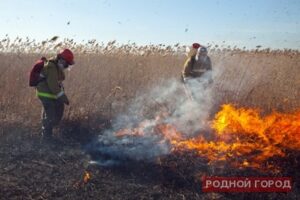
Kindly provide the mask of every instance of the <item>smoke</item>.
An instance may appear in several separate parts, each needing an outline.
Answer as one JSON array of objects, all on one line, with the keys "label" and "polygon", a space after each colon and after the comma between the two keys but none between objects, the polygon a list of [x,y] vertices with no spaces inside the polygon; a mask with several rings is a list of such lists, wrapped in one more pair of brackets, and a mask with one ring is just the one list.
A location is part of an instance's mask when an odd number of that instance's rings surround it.
[{"label": "smoke", "polygon": [[[108,166],[126,162],[127,161],[152,161],[161,156],[171,153],[172,147],[169,141],[179,136],[175,132],[180,131],[180,137],[189,138],[194,137],[209,130],[207,123],[211,109],[213,105],[212,90],[213,83],[210,83],[212,72],[207,72],[200,78],[188,80],[185,85],[189,92],[193,94],[194,102],[189,99],[185,89],[183,83],[174,79],[167,80],[148,91],[144,91],[139,94],[128,107],[126,112],[118,115],[112,122],[112,128],[104,131],[97,139],[90,149],[92,149],[92,158],[98,165]],[[161,134],[159,127],[162,124],[169,124],[177,129],[174,131],[169,131],[169,134]]]}]

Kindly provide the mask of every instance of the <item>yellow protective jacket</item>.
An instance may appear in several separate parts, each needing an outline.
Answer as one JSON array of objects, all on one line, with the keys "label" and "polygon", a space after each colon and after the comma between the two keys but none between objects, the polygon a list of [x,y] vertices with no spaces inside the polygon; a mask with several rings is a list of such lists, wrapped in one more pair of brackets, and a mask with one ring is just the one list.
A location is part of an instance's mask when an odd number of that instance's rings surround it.
[{"label": "yellow protective jacket", "polygon": [[41,72],[41,75],[46,78],[43,81],[39,82],[36,88],[37,90],[37,96],[40,97],[54,99],[62,98],[66,98],[62,84],[62,83],[65,79],[65,75],[63,71],[57,65],[57,59],[51,59],[47,61],[46,61],[43,68]]},{"label": "yellow protective jacket", "polygon": [[212,66],[210,58],[209,59],[208,55],[204,61],[199,61],[195,60],[195,57],[189,57],[186,61],[184,65],[182,73],[182,77],[185,78],[191,77],[193,78],[202,76],[204,73],[210,70],[212,70]]}]

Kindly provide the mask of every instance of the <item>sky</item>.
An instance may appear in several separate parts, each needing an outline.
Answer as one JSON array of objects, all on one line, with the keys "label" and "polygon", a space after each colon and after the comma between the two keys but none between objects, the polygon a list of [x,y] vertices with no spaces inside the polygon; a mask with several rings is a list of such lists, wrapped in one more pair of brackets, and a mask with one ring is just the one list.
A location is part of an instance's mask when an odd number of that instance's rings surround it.
[{"label": "sky", "polygon": [[38,0],[0,0],[0,40],[7,34],[12,38],[19,37],[27,37],[41,41],[54,36],[73,39],[78,42],[93,39],[102,42],[116,40],[120,43],[135,42],[140,45],[151,44],[189,44],[196,42],[206,45],[208,43],[220,45],[224,44],[234,46],[252,48],[258,45],[268,48],[287,48],[300,49],[300,0],[126,0]]}]

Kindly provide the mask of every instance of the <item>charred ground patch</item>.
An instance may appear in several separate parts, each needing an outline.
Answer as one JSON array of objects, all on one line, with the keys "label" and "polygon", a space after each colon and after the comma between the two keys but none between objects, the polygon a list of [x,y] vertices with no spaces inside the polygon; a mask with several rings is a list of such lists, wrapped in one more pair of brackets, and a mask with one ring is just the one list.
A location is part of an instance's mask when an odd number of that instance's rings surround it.
[{"label": "charred ground patch", "polygon": [[[83,125],[77,126],[80,122],[72,123],[68,122],[63,129],[64,137],[61,132],[57,135],[58,143],[50,144],[41,143],[39,135],[34,129],[17,124],[9,126],[1,126],[3,131],[1,138],[0,152],[1,156],[0,187],[1,199],[116,199],[229,199],[239,199],[243,198],[252,199],[297,199],[298,195],[299,185],[295,184],[293,192],[288,194],[273,193],[267,194],[233,194],[201,193],[201,177],[207,175],[234,176],[269,176],[273,174],[249,169],[242,170],[223,165],[209,165],[207,159],[197,157],[193,151],[175,152],[154,162],[136,161],[124,159],[117,165],[104,167],[90,163],[91,155],[86,149],[87,140],[80,141],[80,134],[89,133],[89,142],[97,136],[94,132]],[[299,182],[299,173],[295,170],[299,165],[299,152],[290,152],[285,160],[278,160],[286,170],[276,176],[292,176],[295,182]],[[90,176],[86,182],[84,178],[87,171]],[[72,130],[72,134],[66,132]]]}]

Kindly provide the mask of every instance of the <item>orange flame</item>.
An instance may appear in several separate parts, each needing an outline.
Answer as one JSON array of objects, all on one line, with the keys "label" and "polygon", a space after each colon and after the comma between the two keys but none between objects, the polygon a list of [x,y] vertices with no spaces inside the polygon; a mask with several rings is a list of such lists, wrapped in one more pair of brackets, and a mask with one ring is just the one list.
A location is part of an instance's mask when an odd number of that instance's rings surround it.
[{"label": "orange flame", "polygon": [[89,172],[87,170],[86,172],[85,170],[83,179],[84,183],[87,183],[91,178],[91,176]]},{"label": "orange flame", "polygon": [[[198,137],[194,138],[185,138],[181,132],[177,131],[176,126],[169,124],[160,123],[159,121],[155,122],[156,125],[152,132],[160,135],[171,143],[174,151],[187,150],[195,151],[200,157],[204,157],[208,159],[209,163],[224,162],[229,163],[234,166],[240,168],[249,167],[259,169],[275,169],[274,163],[270,162],[271,158],[282,157],[286,156],[286,150],[300,151],[300,110],[291,114],[274,112],[266,116],[261,116],[259,109],[245,108],[236,108],[230,104],[222,105],[222,109],[216,114],[214,119],[210,123],[214,138],[209,140],[200,133]],[[147,120],[139,124],[138,128],[130,129],[123,129],[115,133],[116,136],[121,137],[128,135],[137,137],[145,135],[145,128],[149,122]]]},{"label": "orange flame", "polygon": [[266,143],[274,145],[280,145],[287,148],[295,149],[300,150],[300,110],[292,114],[287,114],[275,112],[271,114],[264,117],[260,117],[259,110],[247,109],[243,108],[237,109],[230,105],[224,105],[222,111],[217,114],[214,122],[213,127],[219,135],[229,133],[233,134],[237,134],[241,132],[249,136],[258,137]]},{"label": "orange flame", "polygon": [[275,112],[264,117],[261,117],[258,109],[244,108],[237,109],[231,105],[227,104],[222,106],[222,110],[216,114],[215,119],[211,122],[211,126],[217,135],[214,141],[208,141],[201,137],[194,139],[190,139],[179,142],[179,147],[195,150],[202,156],[207,157],[211,162],[218,161],[228,161],[235,166],[242,167],[262,168],[263,164],[266,168],[275,167],[272,165],[265,162],[270,158],[277,157],[285,157],[285,150],[300,150],[300,111],[291,114],[287,114]]}]

